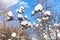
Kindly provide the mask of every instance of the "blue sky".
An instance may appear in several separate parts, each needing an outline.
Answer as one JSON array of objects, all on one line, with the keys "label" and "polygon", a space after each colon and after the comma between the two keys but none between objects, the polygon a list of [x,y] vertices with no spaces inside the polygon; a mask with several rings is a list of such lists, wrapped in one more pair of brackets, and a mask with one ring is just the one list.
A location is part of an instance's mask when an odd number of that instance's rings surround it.
[{"label": "blue sky", "polygon": [[[24,6],[26,8],[24,9],[25,11],[23,15],[27,15],[30,19],[31,17],[31,13],[34,9],[34,7],[38,4],[37,0],[19,0],[17,1],[18,3],[17,4],[10,6],[8,7],[10,7],[12,12],[13,12],[15,20],[16,19],[17,20],[17,15],[19,14],[15,11],[17,10],[21,7],[19,6]],[[57,18],[59,14],[60,16],[60,0],[48,0],[49,5],[51,5],[58,4],[55,6],[51,7],[50,11],[51,9],[51,13],[52,11],[54,15],[56,13]],[[18,21],[12,21],[14,22],[11,21],[10,24],[11,22],[10,27],[12,24],[12,26],[16,24],[17,26]],[[0,20],[2,20],[2,16],[0,14]],[[45,6],[43,8],[47,7],[44,5],[46,4],[42,5]],[[31,22],[34,22],[32,19]],[[32,33],[30,29],[29,32],[31,32]],[[13,1],[13,3],[14,3],[14,2]],[[1,8],[1,7],[0,6],[0,8]],[[44,10],[45,10],[45,9],[44,8]]]},{"label": "blue sky", "polygon": [[[18,13],[15,11],[18,10],[20,8],[20,6],[24,6],[25,8],[24,10],[26,11],[24,13],[23,15],[28,15],[29,18],[31,17],[31,12],[34,10],[34,7],[38,4],[37,0],[16,0],[15,2],[14,0],[12,2],[13,2],[12,4],[14,4],[15,3],[15,5],[10,6],[8,5],[9,7],[11,7],[11,10],[13,12],[14,15],[14,18],[16,18],[17,19],[17,15]],[[50,5],[58,4],[57,6],[54,6],[50,8],[52,9],[52,12],[53,12],[57,14],[58,13],[59,15],[60,13],[59,13],[60,11],[59,11],[60,10],[60,0],[48,0],[48,2]],[[44,6],[43,8],[44,8],[45,11],[45,4],[43,6]],[[57,10],[57,13],[56,13],[56,10]],[[5,0],[4,0],[5,1]],[[45,0],[44,1],[45,1]],[[14,2],[13,2],[14,1]],[[45,2],[44,2],[45,3]],[[11,5],[11,4],[10,5]]]},{"label": "blue sky", "polygon": [[[24,8],[25,11],[23,15],[23,16],[26,15],[30,18],[31,16],[31,12],[33,11],[34,7],[37,3],[35,0],[30,1],[32,0],[15,0],[17,1],[13,0],[14,1],[10,0],[9,1],[7,0],[2,0],[2,2],[7,4],[6,7],[9,11],[12,11],[15,19],[17,20],[18,18],[17,19],[18,13],[15,11],[17,10],[21,7],[19,6],[24,6],[25,10]],[[2,15],[0,13],[0,20],[2,20]],[[14,23],[16,21],[11,22]],[[10,1],[11,3],[12,4],[9,3]],[[1,8],[1,7],[0,6],[0,8]],[[9,10],[9,8],[10,8],[10,9]]]}]

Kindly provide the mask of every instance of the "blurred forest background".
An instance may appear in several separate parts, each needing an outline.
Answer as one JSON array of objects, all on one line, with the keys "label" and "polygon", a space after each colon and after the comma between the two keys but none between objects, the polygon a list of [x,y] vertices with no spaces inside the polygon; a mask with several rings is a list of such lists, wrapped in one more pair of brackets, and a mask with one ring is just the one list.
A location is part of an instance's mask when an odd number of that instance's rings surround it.
[{"label": "blurred forest background", "polygon": [[[60,40],[60,33],[59,35],[60,31],[60,0],[0,0],[0,40]],[[42,11],[46,12],[44,11],[50,11],[51,15],[51,16],[48,15],[47,17],[51,18],[47,20],[43,20],[42,17],[46,17],[43,13],[42,15]],[[36,12],[37,11],[35,10],[34,10],[36,6],[36,5],[40,4],[41,4],[43,8],[43,9]],[[13,14],[12,18],[13,17],[11,20],[7,20],[7,18],[10,19],[7,17],[11,17],[8,15],[9,12]],[[26,21],[26,24],[25,22],[23,26],[22,24],[24,23],[21,22]],[[32,13],[34,13],[31,11],[34,11],[35,12],[34,16]],[[20,6],[22,11],[18,10],[20,9]],[[17,16],[20,15],[19,17]],[[23,18],[18,18],[21,17]],[[22,6],[24,7],[21,7]]]}]

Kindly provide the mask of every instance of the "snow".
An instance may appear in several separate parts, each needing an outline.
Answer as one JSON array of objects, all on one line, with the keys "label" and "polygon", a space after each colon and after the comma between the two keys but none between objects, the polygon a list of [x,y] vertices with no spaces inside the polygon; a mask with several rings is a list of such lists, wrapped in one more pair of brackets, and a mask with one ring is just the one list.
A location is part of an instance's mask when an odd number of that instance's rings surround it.
[{"label": "snow", "polygon": [[42,17],[43,20],[48,20],[50,18],[48,17],[44,18],[46,17]]},{"label": "snow", "polygon": [[27,21],[23,21],[22,20],[21,25],[26,25],[27,23]]},{"label": "snow", "polygon": [[24,10],[24,7],[23,6],[19,6],[21,7],[19,8]]},{"label": "snow", "polygon": [[18,14],[18,18],[21,17],[19,18],[23,18],[23,15],[22,14]]},{"label": "snow", "polygon": [[36,12],[32,11],[32,15],[36,14],[34,13]]},{"label": "snow", "polygon": [[10,19],[10,17],[7,17],[7,19]]},{"label": "snow", "polygon": [[33,21],[33,25],[36,25],[35,21],[34,23]]},{"label": "snow", "polygon": [[47,39],[49,37],[46,35],[44,35],[44,38]]},{"label": "snow", "polygon": [[10,40],[12,39],[7,39]]},{"label": "snow", "polygon": [[37,39],[33,37],[32,40],[37,40]]},{"label": "snow", "polygon": [[59,33],[57,35],[60,39],[60,33]]},{"label": "snow", "polygon": [[37,21],[40,22],[41,22],[41,19],[37,18]]},{"label": "snow", "polygon": [[44,14],[44,10],[42,10],[43,15]]},{"label": "snow", "polygon": [[31,24],[32,23],[28,22],[28,26],[31,26]]},{"label": "snow", "polygon": [[36,24],[36,27],[38,27],[38,24]]},{"label": "snow", "polygon": [[20,11],[19,12],[21,15],[24,11],[24,7],[23,6],[19,6],[21,7],[16,11]]},{"label": "snow", "polygon": [[50,17],[51,13],[50,11],[45,11],[44,15],[45,13],[45,15],[49,15]]},{"label": "snow", "polygon": [[7,14],[7,15],[12,16],[13,16],[13,14],[10,10]]},{"label": "snow", "polygon": [[54,23],[55,26],[58,26],[60,24]]},{"label": "snow", "polygon": [[28,16],[26,15],[23,17],[28,18]]},{"label": "snow", "polygon": [[14,31],[12,34],[12,37],[16,37],[16,33]]},{"label": "snow", "polygon": [[37,5],[36,6],[34,10],[36,11],[44,9],[43,8],[41,4],[39,4]]},{"label": "snow", "polygon": [[20,14],[24,13],[23,12],[23,10],[19,9]]}]

